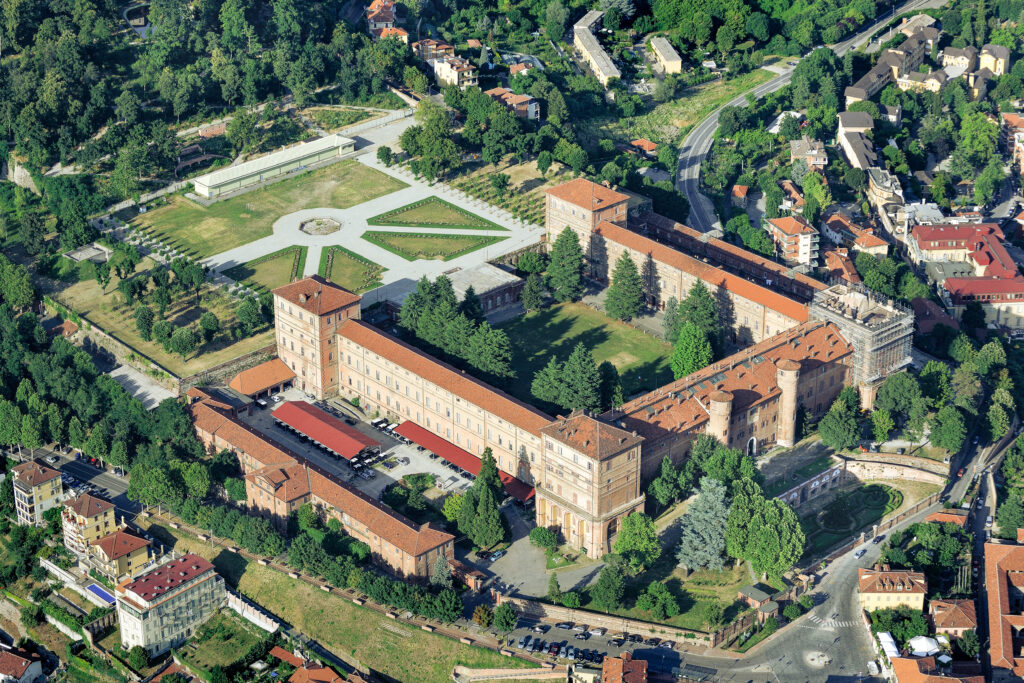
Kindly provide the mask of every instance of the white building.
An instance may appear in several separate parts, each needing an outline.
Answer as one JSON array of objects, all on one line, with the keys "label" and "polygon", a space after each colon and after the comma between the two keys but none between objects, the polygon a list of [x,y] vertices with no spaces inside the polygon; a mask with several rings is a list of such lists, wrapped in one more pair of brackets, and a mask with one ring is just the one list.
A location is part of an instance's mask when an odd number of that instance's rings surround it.
[{"label": "white building", "polygon": [[115,594],[122,646],[126,651],[137,645],[142,647],[153,657],[183,643],[225,603],[226,593],[223,579],[216,572],[210,562],[196,555],[187,554],[117,587]]},{"label": "white building", "polygon": [[46,681],[42,668],[41,658],[37,655],[30,655],[23,651],[0,651],[0,683],[33,683],[40,680]]},{"label": "white building", "polygon": [[239,190],[251,185],[298,171],[304,170],[313,165],[338,158],[354,151],[355,141],[337,134],[333,134],[322,138],[283,149],[244,163],[218,170],[193,179],[196,194],[205,198],[212,198]]}]

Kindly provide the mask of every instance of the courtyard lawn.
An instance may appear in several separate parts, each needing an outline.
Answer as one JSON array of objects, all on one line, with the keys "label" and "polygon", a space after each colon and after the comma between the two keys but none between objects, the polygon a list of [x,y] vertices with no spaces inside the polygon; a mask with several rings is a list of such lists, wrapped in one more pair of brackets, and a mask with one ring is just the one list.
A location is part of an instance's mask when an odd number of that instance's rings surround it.
[{"label": "courtyard lawn", "polygon": [[237,661],[246,654],[251,647],[258,642],[265,633],[254,625],[250,624],[227,608],[224,608],[197,630],[193,641],[178,650],[188,664],[193,664],[202,669],[208,671],[217,666],[226,667]]},{"label": "courtyard lawn", "polygon": [[509,337],[513,351],[512,365],[518,372],[509,389],[510,393],[527,402],[536,403],[531,394],[530,388],[534,374],[545,366],[553,355],[564,362],[579,341],[591,349],[597,364],[609,360],[620,372],[624,393],[627,398],[640,391],[652,390],[673,380],[669,364],[671,346],[661,339],[644,333],[626,324],[612,319],[603,313],[578,303],[569,303],[554,306],[520,317],[500,326]]},{"label": "courtyard lawn", "polygon": [[205,258],[270,235],[274,221],[282,216],[299,210],[318,207],[347,208],[396,191],[408,186],[402,182],[353,160],[346,160],[227,199],[205,207],[179,196],[171,197],[169,204],[138,215],[132,222],[134,226],[155,235],[168,244],[198,258]]},{"label": "courtyard lawn", "polygon": [[[179,377],[186,377],[273,343],[274,337],[272,330],[233,341],[225,331],[238,323],[236,312],[239,303],[221,290],[207,284],[201,289],[199,306],[194,296],[178,296],[166,310],[166,319],[176,327],[191,326],[195,329],[202,312],[211,311],[219,318],[222,330],[212,342],[199,347],[198,352],[183,360],[180,356],[166,352],[158,342],[142,340],[136,328],[132,306],[125,306],[117,289],[118,280],[115,275],[104,291],[95,280],[84,280],[53,293],[54,299],[84,317],[110,335],[118,339]],[[137,275],[148,271],[155,265],[151,259],[145,257],[135,270]]]},{"label": "courtyard lawn", "polygon": [[581,144],[589,148],[596,148],[599,140],[610,139],[616,142],[627,142],[638,137],[644,137],[657,143],[680,144],[687,133],[697,124],[716,110],[747,91],[777,76],[774,72],[760,68],[730,80],[718,79],[695,86],[685,88],[674,98],[637,117],[596,117],[582,122]]},{"label": "courtyard lawn", "polygon": [[386,271],[383,267],[368,260],[363,257],[340,246],[330,246],[321,249],[321,259],[318,269],[318,274],[335,283],[355,293],[361,293],[376,288],[382,284],[381,276]]},{"label": "courtyard lawn", "polygon": [[363,234],[364,239],[410,261],[421,260],[436,260],[447,261],[502,241],[507,238],[500,237],[469,235],[456,235],[413,233],[402,233],[375,231],[368,231]]},{"label": "courtyard lawn", "polygon": [[222,273],[230,278],[240,282],[244,282],[258,289],[272,290],[290,282],[303,273],[308,247],[304,246],[291,246],[226,270]]},{"label": "courtyard lawn", "polygon": [[506,229],[496,224],[437,197],[431,197],[372,217],[367,220],[368,225],[377,226],[400,226],[463,229],[496,230],[505,231]]},{"label": "courtyard lawn", "polygon": [[140,521],[149,531],[181,552],[193,552],[211,560],[226,581],[240,592],[301,632],[335,652],[363,663],[390,679],[411,683],[448,683],[453,667],[460,664],[476,668],[525,668],[533,665],[520,659],[504,657],[493,651],[472,647],[442,636],[429,633],[389,618],[370,609],[358,606],[336,593],[327,594],[316,587],[277,571],[246,560],[241,556],[197,539],[186,532],[155,523],[150,519]]}]

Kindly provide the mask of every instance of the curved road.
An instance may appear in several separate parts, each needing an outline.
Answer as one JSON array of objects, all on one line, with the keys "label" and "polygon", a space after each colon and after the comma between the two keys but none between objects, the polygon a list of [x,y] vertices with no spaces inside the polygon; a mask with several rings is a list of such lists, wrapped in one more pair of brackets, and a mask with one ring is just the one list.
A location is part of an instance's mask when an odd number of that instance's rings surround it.
[{"label": "curved road", "polygon": [[[680,150],[675,188],[684,195],[691,207],[688,223],[694,229],[704,232],[720,227],[712,201],[700,192],[700,166],[710,150],[718,124],[721,107],[690,131],[684,140]],[[830,47],[839,56],[866,43],[870,37],[896,15],[915,10],[943,6],[947,0],[909,0],[885,17],[859,33]],[[747,96],[751,94],[758,98],[781,88],[789,83],[794,67],[787,67],[780,75],[740,95],[723,106],[740,106],[745,104]]]}]

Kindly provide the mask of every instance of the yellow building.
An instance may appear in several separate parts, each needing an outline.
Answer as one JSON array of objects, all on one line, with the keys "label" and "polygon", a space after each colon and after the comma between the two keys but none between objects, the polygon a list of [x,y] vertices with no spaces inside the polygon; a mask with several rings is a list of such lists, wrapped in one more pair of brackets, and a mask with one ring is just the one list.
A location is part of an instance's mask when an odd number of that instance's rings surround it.
[{"label": "yellow building", "polygon": [[927,588],[926,580],[923,573],[906,570],[890,570],[887,564],[873,569],[859,568],[858,577],[858,597],[862,609],[869,612],[880,609],[893,608],[903,605],[916,610],[923,610]]},{"label": "yellow building", "polygon": [[18,523],[22,525],[42,526],[44,522],[43,513],[59,504],[63,495],[62,482],[58,471],[47,466],[36,459],[19,465],[13,468],[13,484]]},{"label": "yellow building", "polygon": [[64,545],[76,555],[83,556],[89,554],[89,548],[94,542],[116,530],[114,506],[110,501],[84,493],[66,504],[62,514],[62,521]]},{"label": "yellow building", "polygon": [[1010,68],[1010,50],[1003,45],[987,44],[982,47],[978,62],[979,71],[987,68],[991,72],[993,76],[1000,76],[1008,72]]},{"label": "yellow building", "polygon": [[91,545],[91,557],[88,564],[112,582],[117,583],[124,579],[130,579],[140,574],[147,566],[149,559],[149,541],[122,530],[118,530],[98,540]]}]

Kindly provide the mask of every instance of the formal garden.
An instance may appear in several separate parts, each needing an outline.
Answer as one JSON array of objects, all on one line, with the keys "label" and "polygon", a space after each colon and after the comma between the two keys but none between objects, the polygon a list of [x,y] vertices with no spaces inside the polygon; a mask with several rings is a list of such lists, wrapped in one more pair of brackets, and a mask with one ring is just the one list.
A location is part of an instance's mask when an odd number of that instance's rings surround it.
[{"label": "formal garden", "polygon": [[382,231],[367,231],[361,236],[364,240],[381,247],[409,261],[424,260],[435,260],[448,261],[500,242],[507,238],[494,236],[386,232]]},{"label": "formal garden", "polygon": [[268,291],[288,283],[303,274],[308,248],[304,246],[291,246],[228,269],[221,272],[226,276],[236,281],[243,282],[254,289]]},{"label": "formal garden", "polygon": [[801,518],[801,525],[807,538],[807,553],[821,553],[845,540],[850,539],[856,532],[879,522],[885,517],[899,509],[904,501],[904,495],[899,489],[876,483],[863,485],[855,489],[839,493],[835,498],[816,513]]},{"label": "formal garden", "polygon": [[435,196],[427,198],[380,214],[367,219],[367,224],[373,226],[397,226],[506,231],[503,227]]},{"label": "formal garden", "polygon": [[345,209],[404,188],[406,184],[354,160],[345,160],[220,201],[205,207],[180,195],[174,195],[163,204],[132,218],[132,225],[150,234],[187,255],[202,259],[268,236],[272,233],[273,223],[282,216],[303,209],[322,207]]},{"label": "formal garden", "polygon": [[383,267],[343,247],[337,246],[326,246],[321,251],[321,259],[318,271],[319,275],[355,293],[361,293],[376,288],[382,284],[382,276],[385,271]]}]

